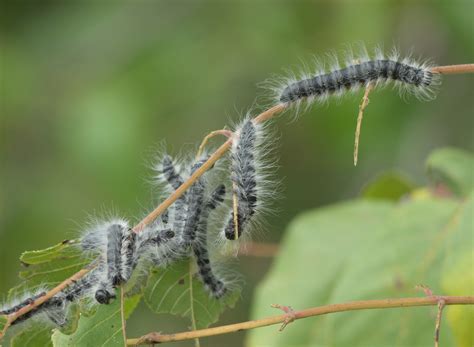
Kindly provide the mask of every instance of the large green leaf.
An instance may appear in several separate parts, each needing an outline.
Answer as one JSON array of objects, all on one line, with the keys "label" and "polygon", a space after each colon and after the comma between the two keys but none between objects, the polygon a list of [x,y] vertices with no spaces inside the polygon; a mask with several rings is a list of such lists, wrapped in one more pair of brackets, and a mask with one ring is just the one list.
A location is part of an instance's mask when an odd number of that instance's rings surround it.
[{"label": "large green leaf", "polygon": [[[57,347],[90,346],[98,347],[101,346],[110,346],[112,347],[124,345],[123,338],[123,331],[121,322],[120,305],[120,300],[115,300],[112,304],[99,306],[95,314],[88,317],[82,316],[79,321],[79,325],[77,329],[73,334],[65,335],[59,331],[55,331],[52,337],[53,344]],[[126,318],[133,312],[141,297],[138,295],[125,299],[124,307]]]},{"label": "large green leaf", "polygon": [[429,157],[427,161],[427,168],[429,176],[437,183],[439,182],[443,183],[455,194],[459,196],[466,196],[474,189],[474,156],[470,153],[459,149],[449,148],[444,148],[433,152]]},{"label": "large green leaf", "polygon": [[[271,303],[290,305],[296,309],[355,300],[411,296],[417,295],[413,289],[419,283],[427,284],[436,293],[443,293],[441,266],[450,252],[454,252],[441,239],[457,233],[451,229],[452,220],[460,207],[456,202],[436,200],[412,201],[399,205],[386,202],[371,202],[361,200],[330,207],[303,215],[290,226],[282,250],[271,272],[258,289],[254,305],[253,318],[258,318],[277,313],[268,308]],[[276,333],[275,327],[258,329],[249,334],[248,345],[296,346],[336,345],[341,346],[371,346],[386,345],[389,341],[396,345],[429,345],[432,341],[434,322],[432,315],[434,309],[424,308],[380,310],[342,313],[298,321],[290,326],[282,333]],[[444,326],[441,337],[443,345],[453,345],[451,330]],[[464,242],[470,242],[471,238],[465,237]],[[468,212],[462,207],[463,214]]]},{"label": "large green leaf", "polygon": [[240,291],[236,290],[229,293],[223,298],[219,300],[213,298],[209,295],[200,281],[190,274],[191,269],[189,260],[184,260],[165,269],[158,269],[154,270],[148,280],[147,286],[145,290],[145,301],[152,310],[157,313],[169,313],[190,318],[192,320],[194,314],[194,319],[197,328],[204,328],[217,321],[220,314],[228,307],[233,307],[240,296]]},{"label": "large green leaf", "polygon": [[[289,305],[296,309],[357,300],[403,297],[422,295],[413,289],[418,284],[428,285],[435,294],[456,295],[474,295],[473,221],[473,196],[460,200],[432,195],[426,191],[419,199],[417,193],[400,202],[361,199],[307,212],[291,223],[283,241],[281,251],[266,279],[259,285],[254,303],[252,317],[256,319],[279,313],[269,307],[273,303]],[[373,310],[333,314],[299,320],[279,334],[274,326],[249,331],[247,346],[375,346],[390,345],[411,346],[432,345],[436,307]],[[443,324],[441,332],[441,345],[473,346],[474,342],[472,331],[474,324],[474,311],[472,307],[460,306],[445,308],[448,323]],[[457,192],[466,192],[469,164],[455,173],[437,177],[440,183],[458,188]],[[446,163],[438,159],[435,167],[445,167]],[[450,161],[452,157],[448,155],[446,160]]]}]

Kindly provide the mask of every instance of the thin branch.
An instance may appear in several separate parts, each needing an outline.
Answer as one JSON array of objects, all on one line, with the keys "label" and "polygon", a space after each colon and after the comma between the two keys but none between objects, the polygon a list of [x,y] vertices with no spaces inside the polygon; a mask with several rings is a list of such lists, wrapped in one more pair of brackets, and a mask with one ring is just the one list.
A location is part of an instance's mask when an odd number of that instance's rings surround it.
[{"label": "thin branch", "polygon": [[126,327],[126,322],[124,305],[125,299],[125,292],[124,285],[123,285],[121,286],[120,287],[120,313],[121,317],[122,333],[124,341],[124,346],[128,345],[127,344]]},{"label": "thin branch", "polygon": [[[173,203],[202,175],[213,166],[216,161],[224,155],[231,145],[232,140],[228,139],[225,143],[220,146],[199,169],[198,169],[172,194],[166,199],[154,210],[132,229],[135,232],[139,232],[147,225],[151,223],[169,207]],[[45,295],[37,299],[31,304],[24,307],[18,311],[8,316],[8,320],[2,332],[0,332],[0,339],[4,337],[5,332],[14,320],[30,311],[52,297],[73,282],[78,280],[91,270],[91,268],[85,268],[70,277],[54,288]],[[440,66],[432,68],[432,71],[445,74],[464,73],[470,73],[474,72],[474,64],[460,64],[462,65]],[[260,123],[272,118],[287,109],[289,105],[285,103],[281,103],[271,107],[254,118],[254,123]]]},{"label": "thin branch", "polygon": [[244,243],[241,247],[239,253],[247,256],[258,257],[273,257],[277,255],[279,250],[278,244],[266,243],[248,242],[250,243]]},{"label": "thin branch", "polygon": [[368,97],[370,93],[374,86],[374,84],[373,83],[369,83],[366,88],[365,91],[361,104],[359,106],[359,111],[357,120],[357,124],[355,133],[354,152],[353,154],[354,166],[356,166],[358,161],[359,143],[360,134],[362,121],[363,119],[364,112],[369,103],[369,99]]},{"label": "thin branch", "polygon": [[[189,272],[188,270],[189,276],[189,284],[190,304],[190,310],[191,318],[192,330],[195,331],[197,330],[195,315],[194,310],[194,306],[193,285],[192,265],[192,261],[190,259],[189,264]],[[195,347],[200,347],[200,342],[198,337],[194,339],[195,345]]]},{"label": "thin branch", "polygon": [[[444,300],[446,305],[474,305],[474,296],[434,296],[432,297],[425,297],[388,299],[357,301],[339,304],[335,304],[311,308],[291,313],[295,320],[304,318],[332,313],[356,310],[396,308],[437,305],[440,299]],[[168,342],[180,341],[192,339],[199,337],[206,337],[230,333],[283,323],[289,319],[288,314],[283,314],[256,320],[216,327],[192,331],[170,334],[150,333],[139,338],[129,339],[126,344],[132,346]]]},{"label": "thin branch", "polygon": [[453,74],[470,73],[474,73],[474,64],[461,64],[457,65],[439,66],[431,68],[431,72],[435,72],[445,74]]},{"label": "thin branch", "polygon": [[210,139],[218,135],[221,135],[226,137],[229,138],[232,136],[233,132],[229,130],[223,129],[219,129],[221,130],[216,130],[211,132],[204,138],[199,147],[197,152],[196,157],[199,158],[203,152],[205,147]]},{"label": "thin branch", "polygon": [[445,304],[446,304],[444,299],[440,299],[438,303],[438,310],[435,327],[435,347],[439,347],[439,337],[441,321],[442,313],[444,306],[445,308]]}]

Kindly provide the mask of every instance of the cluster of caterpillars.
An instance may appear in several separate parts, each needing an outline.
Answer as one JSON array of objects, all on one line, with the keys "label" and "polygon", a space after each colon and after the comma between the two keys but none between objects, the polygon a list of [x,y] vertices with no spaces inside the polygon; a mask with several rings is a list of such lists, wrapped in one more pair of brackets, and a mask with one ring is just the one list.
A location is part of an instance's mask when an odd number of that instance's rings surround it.
[{"label": "cluster of caterpillars", "polygon": [[[128,282],[137,267],[148,269],[150,266],[165,267],[179,260],[194,257],[197,267],[198,276],[211,296],[219,300],[229,292],[224,280],[218,277],[210,256],[209,246],[218,243],[210,241],[210,229],[216,227],[216,218],[211,218],[219,206],[225,207],[226,192],[231,191],[237,199],[237,211],[227,205],[231,217],[222,225],[218,226],[226,239],[234,241],[247,232],[259,211],[259,147],[262,128],[248,117],[235,129],[230,157],[229,173],[231,180],[227,189],[225,184],[209,178],[209,172],[205,173],[156,220],[138,232],[134,231],[125,219],[115,219],[96,223],[82,235],[80,245],[82,251],[93,259],[93,269],[82,278],[32,310],[16,319],[14,325],[35,316],[46,317],[56,325],[63,326],[67,321],[67,311],[69,304],[83,298],[87,298],[99,304],[109,304],[116,296],[116,289]],[[164,154],[156,166],[157,178],[168,195],[177,189],[209,158],[205,155],[180,169],[171,156]],[[41,290],[9,308],[0,310],[0,314],[5,315],[13,313],[30,304],[46,293]],[[238,220],[238,228],[233,222]]]}]

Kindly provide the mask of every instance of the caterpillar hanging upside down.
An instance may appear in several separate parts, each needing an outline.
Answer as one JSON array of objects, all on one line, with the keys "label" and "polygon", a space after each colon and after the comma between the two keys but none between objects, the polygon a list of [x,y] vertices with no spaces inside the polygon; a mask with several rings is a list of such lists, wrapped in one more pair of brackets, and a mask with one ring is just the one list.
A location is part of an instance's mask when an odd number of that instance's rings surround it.
[{"label": "caterpillar hanging upside down", "polygon": [[268,159],[270,150],[272,143],[267,135],[266,130],[262,124],[256,122],[249,115],[236,127],[230,152],[230,174],[232,183],[233,197],[233,207],[226,225],[224,231],[225,238],[229,240],[237,240],[243,235],[248,234],[248,230],[252,228],[255,223],[267,208],[268,203],[275,198],[277,190],[277,185],[271,179],[272,164]]}]

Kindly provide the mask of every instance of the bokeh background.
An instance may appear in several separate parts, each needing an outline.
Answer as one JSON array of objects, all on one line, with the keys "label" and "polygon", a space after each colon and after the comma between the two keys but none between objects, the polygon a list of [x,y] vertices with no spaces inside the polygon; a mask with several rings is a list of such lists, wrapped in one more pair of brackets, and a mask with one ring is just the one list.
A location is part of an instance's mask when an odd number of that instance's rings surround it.
[{"label": "bokeh background", "polygon": [[[346,44],[362,41],[369,45],[399,46],[402,52],[412,51],[441,65],[472,62],[474,37],[474,3],[470,1],[356,1],[151,1],[115,2],[103,0],[82,2],[28,1],[2,1],[0,13],[1,85],[0,108],[0,298],[17,282],[18,258],[23,250],[40,249],[76,235],[89,215],[115,211],[136,220],[152,205],[153,195],[149,184],[151,160],[156,149],[164,144],[172,154],[195,147],[205,134],[235,121],[251,107],[261,111],[265,93],[257,84],[275,75],[285,74],[284,68],[297,70],[302,64]],[[289,114],[278,119],[278,164],[275,176],[282,181],[282,198],[275,204],[278,209],[261,241],[277,243],[290,220],[304,210],[355,197],[366,183],[380,172],[393,169],[403,172],[419,185],[424,183],[424,159],[433,148],[449,145],[473,150],[473,77],[465,75],[445,76],[438,98],[431,102],[421,102],[413,98],[403,100],[390,89],[374,92],[365,116],[362,132],[359,165],[354,167],[352,161],[354,129],[361,94],[311,109],[293,123]],[[241,300],[236,308],[225,313],[220,323],[247,320],[254,289],[271,264],[271,259],[242,257],[238,265],[246,281]],[[188,328],[187,320],[169,316],[154,316],[142,307],[133,314],[128,327],[129,336],[134,336],[154,330],[174,332]],[[244,332],[203,341],[205,345],[241,346]]]}]

